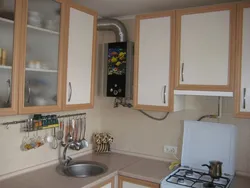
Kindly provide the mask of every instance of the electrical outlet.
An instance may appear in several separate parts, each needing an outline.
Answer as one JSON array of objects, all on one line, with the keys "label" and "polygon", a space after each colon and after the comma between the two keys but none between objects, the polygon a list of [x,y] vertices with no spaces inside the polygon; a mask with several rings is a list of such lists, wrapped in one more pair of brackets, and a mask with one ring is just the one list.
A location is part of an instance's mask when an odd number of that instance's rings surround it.
[{"label": "electrical outlet", "polygon": [[165,145],[164,148],[164,153],[173,154],[177,155],[175,154],[177,154],[177,147],[173,146],[171,146]]}]

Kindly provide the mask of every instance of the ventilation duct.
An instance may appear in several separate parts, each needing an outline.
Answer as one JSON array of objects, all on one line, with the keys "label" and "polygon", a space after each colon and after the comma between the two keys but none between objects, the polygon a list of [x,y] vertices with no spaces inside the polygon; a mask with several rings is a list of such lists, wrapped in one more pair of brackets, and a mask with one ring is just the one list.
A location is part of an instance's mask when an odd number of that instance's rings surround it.
[{"label": "ventilation duct", "polygon": [[126,42],[127,40],[127,32],[126,28],[122,22],[116,19],[105,18],[103,19],[98,19],[97,25],[97,29],[100,31],[113,31],[115,34],[116,38],[116,42]]}]

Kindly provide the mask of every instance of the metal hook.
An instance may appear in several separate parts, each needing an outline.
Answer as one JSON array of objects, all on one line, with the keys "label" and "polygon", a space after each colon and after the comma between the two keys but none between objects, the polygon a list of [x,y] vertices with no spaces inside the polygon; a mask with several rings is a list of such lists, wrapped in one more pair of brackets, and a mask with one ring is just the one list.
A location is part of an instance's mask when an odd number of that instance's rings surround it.
[{"label": "metal hook", "polygon": [[9,124],[6,124],[6,128],[8,131],[9,127]]}]

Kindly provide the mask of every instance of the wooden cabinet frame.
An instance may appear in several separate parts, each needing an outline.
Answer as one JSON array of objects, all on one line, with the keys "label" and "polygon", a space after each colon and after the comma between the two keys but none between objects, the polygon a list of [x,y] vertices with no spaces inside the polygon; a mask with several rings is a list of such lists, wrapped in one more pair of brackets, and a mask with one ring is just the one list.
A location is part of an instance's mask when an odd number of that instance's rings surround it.
[{"label": "wooden cabinet frame", "polygon": [[[76,4],[71,1],[73,0],[54,0],[61,4],[60,33],[59,39],[57,83],[57,104],[49,106],[39,106],[25,107],[25,79],[26,57],[27,26],[28,12],[28,0],[16,0],[15,5],[15,16],[13,36],[14,37],[13,52],[13,57],[11,95],[11,99],[12,103],[10,108],[0,108],[0,116],[23,114],[46,113],[55,112],[65,110],[77,110],[93,108],[94,104],[94,93],[96,58],[96,51],[97,29],[97,19],[98,15],[96,12],[82,6]],[[92,54],[91,77],[91,102],[88,104],[70,105],[66,105],[66,93],[67,71],[67,54],[68,50],[69,18],[69,13],[70,7],[77,9],[93,16],[94,16],[94,26]]]},{"label": "wooden cabinet frame", "polygon": [[123,176],[119,176],[118,179],[118,188],[123,188],[122,184],[123,182],[123,181],[131,183],[140,185],[145,186],[152,188],[160,188],[160,185],[155,183],[150,182],[141,180],[128,177]]},{"label": "wooden cabinet frame", "polygon": [[170,73],[169,82],[169,91],[168,106],[162,106],[146,105],[142,105],[138,104],[138,90],[139,66],[140,68],[139,61],[139,51],[140,45],[139,47],[140,39],[140,22],[141,20],[154,18],[169,17],[171,18],[171,39],[170,43],[171,47],[170,56],[170,66],[169,71],[173,73],[174,73],[174,67],[175,57],[174,53],[175,45],[175,11],[167,11],[163,12],[148,14],[136,16],[135,41],[134,63],[134,90],[133,94],[134,106],[135,109],[145,110],[162,111],[170,112],[173,111],[174,99],[174,74]]},{"label": "wooden cabinet frame", "polygon": [[236,48],[236,54],[235,75],[235,87],[234,94],[235,116],[241,118],[250,118],[250,112],[242,112],[240,111],[241,95],[241,88],[242,60],[242,53],[243,27],[243,12],[244,8],[250,8],[250,2],[243,2],[245,3],[241,3],[237,4],[237,38],[236,43],[237,41]]},{"label": "wooden cabinet frame", "polygon": [[115,177],[113,177],[103,182],[98,185],[93,187],[94,188],[100,188],[110,183],[111,183],[111,188],[115,188]]},{"label": "wooden cabinet frame", "polygon": [[18,98],[19,92],[18,87],[19,89],[18,79],[19,67],[19,63],[22,51],[20,47],[21,45],[21,38],[22,38],[21,34],[22,28],[21,30],[22,22],[22,11],[23,5],[21,0],[16,0],[15,3],[15,15],[14,22],[13,39],[14,43],[13,44],[13,59],[11,85],[11,107],[9,108],[0,108],[0,116],[12,115],[16,115],[18,111]]},{"label": "wooden cabinet frame", "polygon": [[[231,4],[226,4],[207,6],[204,7],[190,8],[176,11],[176,51],[175,72],[175,89],[180,90],[188,90],[209,91],[233,91],[234,82],[234,78],[235,46],[236,24],[236,3],[229,3]],[[181,68],[180,64],[181,36],[181,18],[183,15],[194,14],[210,12],[217,11],[222,11],[225,10],[230,10],[231,14],[230,15],[230,39],[229,60],[228,81],[228,85],[195,85],[181,84],[180,81],[180,68]]]},{"label": "wooden cabinet frame", "polygon": [[26,47],[27,31],[27,27],[26,23],[27,23],[28,4],[28,0],[22,0],[23,2],[22,16],[23,16],[21,27],[21,47],[21,55],[20,60],[21,58],[19,77],[19,114],[30,114],[37,113],[54,112],[61,111],[62,107],[62,99],[61,95],[62,91],[62,85],[63,65],[65,61],[64,57],[65,47],[65,29],[66,25],[64,23],[66,19],[66,6],[67,4],[65,0],[56,0],[56,2],[61,3],[61,12],[60,37],[59,41],[58,62],[58,78],[57,83],[58,81],[57,96],[57,104],[52,106],[38,106],[26,107],[24,106],[25,102],[25,73],[26,51]]},{"label": "wooden cabinet frame", "polygon": [[[70,110],[78,110],[89,109],[94,107],[94,103],[95,83],[95,79],[96,59],[96,50],[97,30],[97,21],[98,13],[94,11],[87,8],[74,3],[70,1],[70,2],[67,3],[66,12],[66,18],[64,21],[65,31],[66,31],[64,35],[65,41],[64,45],[65,49],[63,58],[66,60],[64,64],[63,78],[62,95],[62,102],[63,110],[69,111]],[[68,53],[68,46],[69,26],[70,12],[70,8],[73,8],[91,15],[94,17],[93,40],[92,51],[92,55],[91,76],[91,92],[90,97],[91,95],[90,103],[86,104],[80,104],[68,105],[66,104],[67,98],[67,70],[68,63],[67,65]]]}]

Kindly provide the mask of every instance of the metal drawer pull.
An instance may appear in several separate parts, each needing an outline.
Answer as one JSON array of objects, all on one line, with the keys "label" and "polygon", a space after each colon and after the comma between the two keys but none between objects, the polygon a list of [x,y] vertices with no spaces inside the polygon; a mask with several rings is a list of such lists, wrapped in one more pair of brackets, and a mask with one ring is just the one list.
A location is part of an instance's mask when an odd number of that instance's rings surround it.
[{"label": "metal drawer pull", "polygon": [[181,76],[181,81],[184,82],[184,63],[182,63]]},{"label": "metal drawer pull", "polygon": [[244,88],[243,91],[243,109],[246,109],[246,88]]},{"label": "metal drawer pull", "polygon": [[164,94],[163,99],[163,103],[166,104],[166,88],[167,86],[165,84],[164,89],[163,93],[164,91],[163,96]]},{"label": "metal drawer pull", "polygon": [[68,101],[69,103],[71,101],[72,91],[72,86],[70,81],[69,83],[69,92],[70,90],[69,94]]}]

